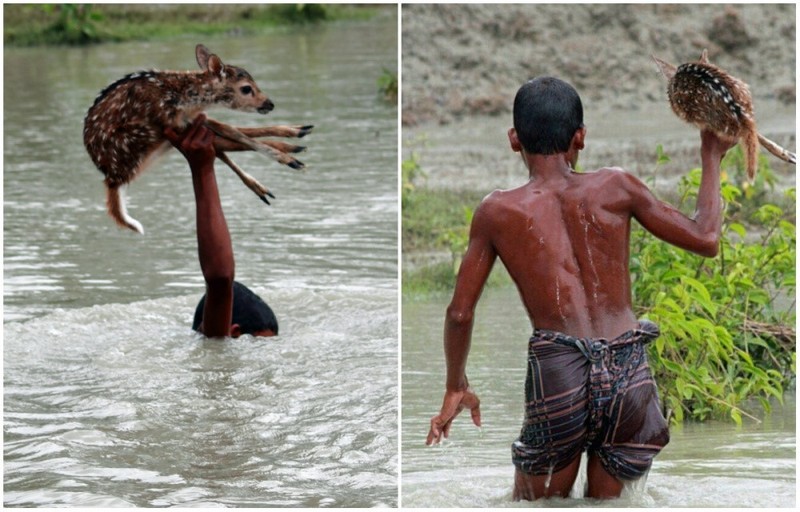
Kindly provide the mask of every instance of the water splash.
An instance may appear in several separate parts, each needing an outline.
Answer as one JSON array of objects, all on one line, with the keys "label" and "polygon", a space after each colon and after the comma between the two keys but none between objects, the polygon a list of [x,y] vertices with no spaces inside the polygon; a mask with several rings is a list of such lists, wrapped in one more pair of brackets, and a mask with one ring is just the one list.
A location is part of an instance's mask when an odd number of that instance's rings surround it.
[{"label": "water splash", "polygon": [[551,464],[549,468],[548,467],[548,472],[547,477],[544,484],[544,495],[547,496],[549,495],[549,489],[551,484],[552,478],[554,472],[555,464]]},{"label": "water splash", "polygon": [[655,505],[655,501],[653,497],[648,494],[646,490],[646,486],[649,473],[649,469],[642,477],[636,480],[625,482],[620,497],[632,506],[651,507]]}]

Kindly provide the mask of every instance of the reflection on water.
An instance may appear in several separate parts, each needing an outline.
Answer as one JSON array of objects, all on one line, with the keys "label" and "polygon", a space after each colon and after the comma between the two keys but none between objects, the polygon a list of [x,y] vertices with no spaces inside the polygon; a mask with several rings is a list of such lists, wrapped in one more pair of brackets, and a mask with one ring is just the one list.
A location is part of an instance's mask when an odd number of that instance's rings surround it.
[{"label": "reflection on water", "polygon": [[145,227],[145,237],[118,229],[105,213],[102,179],[82,147],[82,122],[87,108],[105,85],[129,72],[145,68],[188,69],[194,66],[194,40],[104,45],[87,48],[6,49],[4,57],[4,504],[16,506],[392,506],[397,504],[397,109],[380,101],[376,81],[385,68],[397,68],[396,15],[391,9],[379,20],[315,27],[245,38],[209,38],[202,41],[225,60],[246,67],[277,105],[268,118],[214,110],[213,117],[238,125],[297,123],[317,125],[305,140],[307,172],[288,170],[256,154],[235,154],[234,160],[277,194],[272,207],[266,207],[223,165],[217,166],[223,206],[233,238],[237,278],[265,297],[281,320],[281,336],[268,340],[241,339],[220,344],[194,336],[188,326],[204,285],[197,260],[192,186],[185,160],[176,154],[165,158],[129,188],[128,208]]},{"label": "reflection on water", "polygon": [[[407,507],[529,507],[530,503],[511,502],[514,470],[509,447],[519,434],[523,415],[522,403],[527,343],[531,330],[515,289],[486,290],[476,311],[473,341],[467,371],[472,386],[481,398],[482,429],[475,428],[467,415],[456,418],[449,439],[439,446],[427,447],[424,443],[430,419],[440,409],[445,371],[442,349],[443,318],[449,297],[403,303],[402,350],[402,506]],[[721,507],[793,507],[796,499],[796,429],[794,391],[785,396],[786,406],[775,405],[775,410],[761,425],[746,421],[740,429],[731,423],[711,422],[673,427],[669,444],[657,458],[645,484],[627,489],[619,500],[600,502],[581,498],[585,477],[580,475],[570,498],[536,502],[536,506],[554,507]]]}]

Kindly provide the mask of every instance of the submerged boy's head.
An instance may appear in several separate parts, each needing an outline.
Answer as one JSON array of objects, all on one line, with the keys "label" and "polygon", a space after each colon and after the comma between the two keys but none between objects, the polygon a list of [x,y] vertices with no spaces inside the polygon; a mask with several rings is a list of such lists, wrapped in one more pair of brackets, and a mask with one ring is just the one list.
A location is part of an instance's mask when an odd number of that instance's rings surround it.
[{"label": "submerged boy's head", "polygon": [[513,114],[514,126],[520,143],[527,153],[548,155],[567,152],[574,135],[583,125],[583,110],[581,100],[576,90],[566,82],[552,77],[538,77],[521,86],[515,98]]},{"label": "submerged boy's head", "polygon": [[[273,311],[260,297],[238,281],[233,282],[233,302],[231,323],[238,326],[237,334],[249,334],[255,336],[272,336],[278,334],[278,323]],[[192,328],[195,332],[200,328],[203,318],[203,314],[206,296],[204,294],[196,308]]]}]

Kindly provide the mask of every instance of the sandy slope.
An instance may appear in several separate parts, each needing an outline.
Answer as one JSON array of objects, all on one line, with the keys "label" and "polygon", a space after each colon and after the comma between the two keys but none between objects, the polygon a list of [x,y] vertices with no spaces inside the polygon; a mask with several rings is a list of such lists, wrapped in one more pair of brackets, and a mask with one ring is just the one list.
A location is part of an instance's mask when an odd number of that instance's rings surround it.
[{"label": "sandy slope", "polygon": [[[653,170],[655,144],[662,143],[673,157],[673,163],[660,171],[665,177],[661,184],[672,185],[674,175],[697,163],[698,136],[695,129],[676,120],[666,102],[665,85],[650,57],[651,53],[674,63],[696,60],[705,47],[712,61],[751,84],[760,131],[793,149],[795,144],[795,18],[795,5],[626,5],[413,5],[402,6],[402,107],[404,154],[416,148],[432,186],[495,188],[515,183],[520,175],[519,162],[508,153],[505,132],[511,121],[510,108],[518,86],[528,79],[541,74],[555,75],[573,84],[583,96],[590,143],[581,160],[586,169],[615,164],[643,175]],[[776,170],[786,184],[794,181],[794,168],[775,161]]]}]

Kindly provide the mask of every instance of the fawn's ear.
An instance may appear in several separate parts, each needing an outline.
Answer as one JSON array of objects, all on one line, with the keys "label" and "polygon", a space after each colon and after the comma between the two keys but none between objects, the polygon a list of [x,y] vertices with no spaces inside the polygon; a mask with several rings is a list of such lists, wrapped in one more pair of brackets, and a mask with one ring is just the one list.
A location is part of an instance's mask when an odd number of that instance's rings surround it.
[{"label": "fawn's ear", "polygon": [[199,65],[202,70],[207,70],[209,58],[211,54],[207,47],[199,43],[196,47],[196,58]]},{"label": "fawn's ear", "polygon": [[708,59],[708,53],[707,49],[704,49],[700,59],[701,64],[702,63],[710,63]]},{"label": "fawn's ear", "polygon": [[213,54],[208,58],[208,65],[207,70],[213,75],[221,79],[225,77],[224,66],[220,58],[217,55]]},{"label": "fawn's ear", "polygon": [[224,65],[221,60],[216,54],[212,54],[203,44],[198,44],[196,48],[196,55],[197,61],[202,70],[211,72],[212,74],[222,78],[223,76]]},{"label": "fawn's ear", "polygon": [[676,67],[654,56],[651,56],[654,60],[657,65],[660,72],[668,81],[672,79],[676,72]]}]

